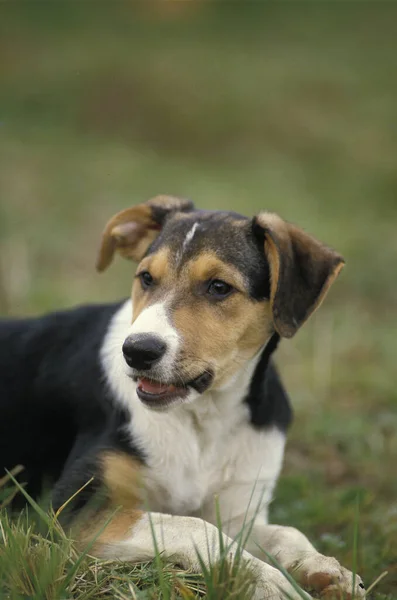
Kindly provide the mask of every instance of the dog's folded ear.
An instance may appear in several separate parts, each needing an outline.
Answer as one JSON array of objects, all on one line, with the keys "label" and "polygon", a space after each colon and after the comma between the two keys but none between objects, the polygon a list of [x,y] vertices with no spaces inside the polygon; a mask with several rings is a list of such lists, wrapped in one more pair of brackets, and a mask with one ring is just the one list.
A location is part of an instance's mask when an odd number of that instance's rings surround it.
[{"label": "dog's folded ear", "polygon": [[165,221],[172,213],[189,211],[194,209],[193,203],[185,199],[164,195],[160,195],[142,204],[127,209],[118,213],[109,220],[103,233],[102,241],[97,260],[96,267],[99,272],[106,269],[112,260],[116,250],[123,256],[139,262],[151,244],[158,235]]},{"label": "dog's folded ear", "polygon": [[284,221],[277,215],[264,212],[255,217],[253,223],[254,236],[262,238],[270,270],[270,301],[275,329],[282,337],[291,338],[298,329],[319,306],[344,265],[344,259],[333,250],[327,247],[297,227]]}]

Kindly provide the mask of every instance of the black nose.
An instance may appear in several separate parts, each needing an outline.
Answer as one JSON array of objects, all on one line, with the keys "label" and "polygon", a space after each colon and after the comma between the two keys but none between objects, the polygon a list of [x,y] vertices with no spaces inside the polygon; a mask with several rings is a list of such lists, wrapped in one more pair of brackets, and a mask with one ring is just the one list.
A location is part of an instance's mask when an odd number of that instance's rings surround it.
[{"label": "black nose", "polygon": [[167,348],[166,343],[156,336],[145,334],[136,334],[128,337],[124,343],[122,349],[125,360],[129,366],[138,370],[145,370],[150,369],[152,365],[160,360],[165,353]]}]

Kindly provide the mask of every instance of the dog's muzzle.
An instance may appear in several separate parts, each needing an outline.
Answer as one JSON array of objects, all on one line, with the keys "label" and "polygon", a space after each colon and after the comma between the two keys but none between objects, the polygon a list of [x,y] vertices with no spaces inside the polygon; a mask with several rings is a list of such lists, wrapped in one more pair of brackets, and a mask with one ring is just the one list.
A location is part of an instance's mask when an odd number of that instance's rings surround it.
[{"label": "dog's muzzle", "polygon": [[145,371],[150,369],[163,358],[167,349],[166,343],[160,338],[154,335],[140,334],[136,334],[128,337],[125,341],[122,347],[123,356],[128,366],[139,371]]}]

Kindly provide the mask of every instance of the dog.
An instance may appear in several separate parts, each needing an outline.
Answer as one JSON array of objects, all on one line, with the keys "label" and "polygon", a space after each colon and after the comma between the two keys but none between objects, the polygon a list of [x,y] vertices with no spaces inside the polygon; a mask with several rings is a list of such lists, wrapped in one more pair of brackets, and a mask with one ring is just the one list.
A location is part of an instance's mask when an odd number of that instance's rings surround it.
[{"label": "dog", "polygon": [[[319,554],[303,534],[293,528],[267,524],[267,510],[282,464],[286,433],[292,417],[289,399],[270,357],[281,338],[291,338],[319,306],[345,263],[341,256],[289,222],[265,211],[251,219],[232,212],[196,210],[190,201],[170,196],[160,196],[116,214],[105,227],[96,268],[102,272],[109,266],[116,252],[138,264],[130,299],[116,304],[87,306],[30,319],[0,321],[0,468],[9,469],[21,463],[27,491],[34,497],[40,494],[44,482],[51,483],[54,508],[79,525],[74,530],[81,545],[98,533],[90,552],[101,558],[137,561],[154,559],[154,539],[163,556],[195,572],[219,560],[224,546],[231,561],[238,557],[255,573],[254,599],[302,598],[279,570],[270,564],[269,554],[292,575],[301,587],[324,598],[364,598],[363,581],[341,566],[336,559]],[[244,524],[250,523],[243,550],[237,540]],[[222,534],[218,533],[218,510],[222,519]]]}]

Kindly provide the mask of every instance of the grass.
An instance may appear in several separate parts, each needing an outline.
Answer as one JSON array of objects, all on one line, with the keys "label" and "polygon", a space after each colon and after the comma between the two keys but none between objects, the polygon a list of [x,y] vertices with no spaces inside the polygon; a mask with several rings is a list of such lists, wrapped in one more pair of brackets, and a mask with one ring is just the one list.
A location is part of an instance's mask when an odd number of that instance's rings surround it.
[{"label": "grass", "polygon": [[108,523],[103,526],[83,552],[77,550],[73,541],[66,535],[52,511],[45,511],[29,497],[11,475],[18,491],[26,496],[29,506],[16,518],[12,518],[5,509],[16,488],[9,488],[7,477],[0,484],[0,598],[19,600],[27,597],[33,600],[75,598],[82,600],[90,598],[140,598],[144,599],[161,598],[166,600],[200,598],[204,596],[209,600],[224,598],[240,600],[249,600],[252,594],[253,580],[251,573],[240,564],[241,541],[235,559],[231,564],[228,559],[230,549],[224,546],[222,535],[219,534],[221,558],[217,565],[207,568],[203,556],[198,555],[203,568],[202,576],[182,570],[164,561],[157,549],[157,542],[155,538],[156,557],[152,563],[131,564],[114,561],[100,561],[89,555],[96,538]]},{"label": "grass", "polygon": [[[18,600],[29,597],[36,600],[60,598],[77,598],[81,600],[91,598],[116,599],[131,598],[168,598],[175,597],[178,589],[181,593],[178,598],[200,597],[200,591],[204,588],[196,575],[186,573],[174,567],[163,565],[160,571],[157,566],[149,563],[131,565],[127,563],[98,561],[88,555],[81,558],[70,539],[63,535],[54,540],[50,531],[45,534],[36,531],[36,527],[24,518],[12,522],[3,514],[1,528],[4,543],[0,551],[0,597]],[[163,590],[161,594],[156,593],[161,578]]]},{"label": "grass", "polygon": [[[100,231],[108,217],[122,208],[163,191],[191,197],[202,207],[232,209],[249,214],[270,208],[307,229],[343,253],[348,264],[322,308],[292,341],[283,343],[277,357],[296,409],[284,469],[271,511],[271,521],[298,526],[324,551],[351,568],[354,560],[367,585],[387,570],[388,574],[371,593],[374,600],[394,600],[397,596],[397,480],[395,475],[396,437],[395,334],[397,330],[396,241],[397,147],[396,8],[392,3],[244,4],[180,3],[177,11],[169,4],[95,3],[25,2],[0,4],[1,91],[0,102],[0,311],[10,315],[34,314],[79,303],[115,299],[129,294],[132,266],[119,260],[105,276],[96,276],[93,268]],[[36,575],[52,565],[48,582],[49,598],[54,598],[77,559],[70,540],[50,541],[24,519],[12,524],[2,518],[9,540],[14,539],[13,559],[4,565],[4,547],[0,549],[3,593],[33,596],[27,587],[18,588],[23,572],[18,555],[34,560]],[[162,597],[156,566],[107,564],[85,557],[65,597]],[[205,590],[203,580],[164,565],[165,578],[182,598],[184,586]],[[353,552],[357,496],[360,503],[356,557]]]}]

